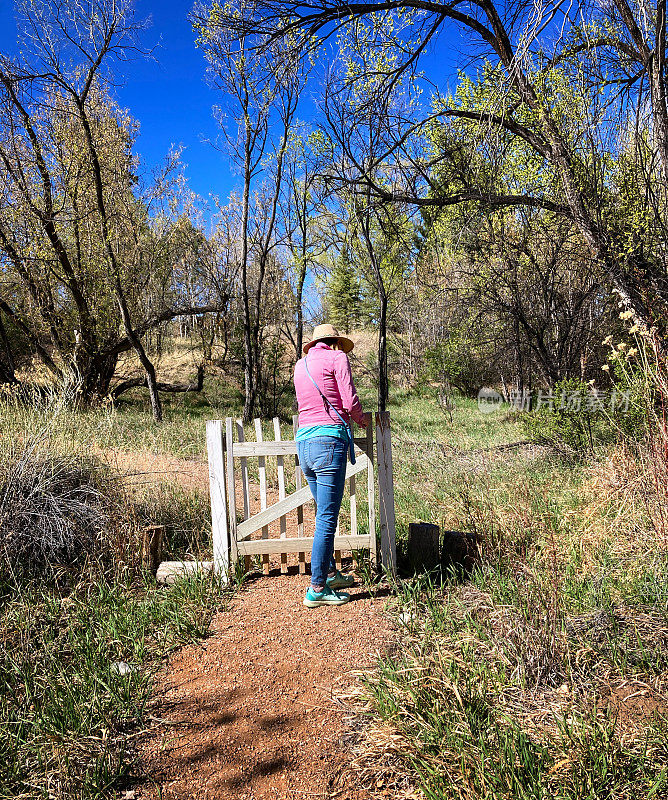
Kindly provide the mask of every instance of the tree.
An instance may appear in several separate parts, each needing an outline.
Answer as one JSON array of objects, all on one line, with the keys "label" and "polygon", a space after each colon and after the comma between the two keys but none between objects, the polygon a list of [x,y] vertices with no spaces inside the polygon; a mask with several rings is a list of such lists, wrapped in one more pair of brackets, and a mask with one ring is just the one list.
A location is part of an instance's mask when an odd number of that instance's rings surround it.
[{"label": "tree", "polygon": [[[595,266],[575,226],[549,212],[523,209],[500,209],[493,213],[482,213],[463,207],[456,207],[438,217],[422,247],[422,259],[428,259],[430,272],[440,272],[443,287],[454,296],[464,319],[450,324],[450,334],[463,332],[473,348],[486,350],[503,383],[511,385],[520,394],[534,383],[549,386],[565,378],[589,379],[600,364],[591,356],[604,337],[613,331],[615,305],[598,281]],[[477,386],[468,388],[478,390],[485,377],[481,374]]]},{"label": "tree", "polygon": [[361,315],[361,296],[360,281],[354,265],[351,263],[350,246],[346,242],[339,252],[327,277],[324,299],[325,315],[328,320],[345,333],[349,333],[353,326],[359,322]]},{"label": "tree", "polygon": [[[284,163],[301,90],[307,73],[301,61],[286,62],[275,53],[268,59],[252,58],[254,36],[238,41],[230,34],[230,29],[220,24],[222,9],[215,3],[211,6],[197,5],[190,17],[199,36],[198,44],[204,49],[215,86],[225,94],[233,124],[231,129],[223,115],[221,119],[231,155],[241,172],[243,181],[241,227],[241,272],[244,330],[244,385],[245,395],[243,417],[247,422],[253,419],[261,376],[261,349],[263,285],[269,259],[276,244],[277,215],[284,179]],[[251,259],[255,261],[257,271],[253,286],[249,280]],[[252,190],[263,176],[264,180],[251,208]],[[243,4],[240,13],[245,11]]]},{"label": "tree", "polygon": [[171,280],[171,261],[163,222],[152,213],[151,202],[157,197],[167,200],[165,192],[139,194],[133,145],[137,126],[116,106],[107,93],[116,60],[137,50],[136,38],[143,27],[132,16],[129,2],[92,1],[85,10],[75,0],[26,1],[18,6],[24,38],[19,59],[0,58],[0,263],[4,279],[0,311],[57,380],[74,370],[84,401],[108,394],[121,353],[134,349],[144,369],[156,420],[161,416],[159,384],[141,339],[151,330],[183,313],[204,313],[217,310],[218,304],[194,309],[180,305],[178,288]]},{"label": "tree", "polygon": [[[357,162],[357,180],[378,198],[423,207],[442,207],[470,200],[488,207],[533,207],[554,211],[573,222],[638,327],[654,337],[663,356],[668,348],[668,278],[663,247],[656,246],[666,231],[666,166],[668,162],[668,104],[663,80],[666,57],[666,17],[664,1],[632,6],[625,0],[586,6],[575,19],[563,3],[536,9],[516,2],[506,5],[489,0],[451,4],[422,0],[385,0],[350,4],[341,0],[324,0],[313,7],[288,0],[257,0],[244,15],[226,19],[239,37],[254,29],[261,48],[286,42],[285,56],[307,55],[326,38],[345,27],[354,28],[381,15],[401,15],[410,19],[410,30],[396,49],[399,58],[374,77],[376,102],[382,102],[399,80],[416,77],[420,59],[447,23],[454,22],[466,31],[472,54],[487,60],[496,79],[486,106],[475,110],[454,105],[436,91],[431,106],[418,115],[396,112],[384,131],[384,162],[390,164],[394,177],[391,187],[379,181],[376,166]],[[558,196],[540,191],[503,192],[469,172],[454,176],[447,193],[433,193],[433,170],[438,164],[427,151],[416,154],[414,145],[433,121],[467,120],[475,126],[478,143],[493,135],[522,142],[558,181]],[[579,95],[583,99],[574,115],[562,99]],[[389,48],[397,45],[393,29],[386,39]],[[352,75],[350,81],[366,80],[369,75]]]},{"label": "tree", "polygon": [[[331,153],[324,179],[341,203],[346,232],[346,240],[353,244],[370,284],[374,287],[377,305],[376,323],[378,331],[378,410],[386,411],[389,392],[387,341],[390,296],[394,288],[401,284],[410,258],[411,226],[403,207],[372,196],[370,185],[361,188],[356,176],[359,171],[373,175],[377,183],[388,186],[392,180],[384,160],[384,139],[386,127],[392,118],[393,109],[400,101],[401,87],[398,83],[381,98],[377,92],[377,81],[389,64],[396,60],[395,54],[377,46],[378,40],[388,33],[386,19],[372,17],[371,24],[352,26],[347,35],[339,37],[339,68],[330,74],[325,90],[324,114]],[[402,25],[393,26],[389,32],[397,42]],[[364,80],[351,79],[352,76],[364,76]]]},{"label": "tree", "polygon": [[282,210],[284,237],[294,273],[294,301],[295,337],[292,336],[291,325],[287,325],[287,336],[293,340],[297,360],[302,356],[304,326],[304,289],[308,272],[316,265],[326,249],[323,223],[326,213],[318,192],[322,165],[318,163],[318,153],[311,136],[304,131],[295,131],[292,136],[287,154],[284,193],[284,202]]}]

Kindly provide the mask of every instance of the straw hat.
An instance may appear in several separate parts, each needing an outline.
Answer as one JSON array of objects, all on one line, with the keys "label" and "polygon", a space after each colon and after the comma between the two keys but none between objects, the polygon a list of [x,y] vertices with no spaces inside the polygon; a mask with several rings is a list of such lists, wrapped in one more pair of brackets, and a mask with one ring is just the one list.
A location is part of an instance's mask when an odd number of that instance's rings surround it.
[{"label": "straw hat", "polygon": [[315,327],[313,333],[311,341],[307,343],[303,346],[303,351],[305,355],[311,347],[321,340],[331,338],[338,338],[341,349],[346,353],[352,351],[354,347],[353,341],[346,337],[339,334],[336,328],[329,324],[322,324]]}]

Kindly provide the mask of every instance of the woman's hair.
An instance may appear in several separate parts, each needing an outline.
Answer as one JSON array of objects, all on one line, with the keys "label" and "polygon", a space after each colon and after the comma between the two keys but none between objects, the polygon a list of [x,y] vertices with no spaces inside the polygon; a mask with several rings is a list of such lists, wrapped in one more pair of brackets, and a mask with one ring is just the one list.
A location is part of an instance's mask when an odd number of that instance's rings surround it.
[{"label": "woman's hair", "polygon": [[330,346],[332,349],[339,350],[340,348],[340,340],[336,337],[329,337],[318,340]]}]

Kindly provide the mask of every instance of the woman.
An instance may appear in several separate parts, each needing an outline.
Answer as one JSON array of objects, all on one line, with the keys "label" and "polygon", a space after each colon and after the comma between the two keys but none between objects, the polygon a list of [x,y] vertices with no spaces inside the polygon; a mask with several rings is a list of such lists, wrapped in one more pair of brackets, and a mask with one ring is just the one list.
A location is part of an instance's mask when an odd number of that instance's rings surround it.
[{"label": "woman", "polygon": [[348,424],[350,419],[365,428],[369,417],[363,413],[353,382],[350,365],[347,355],[355,346],[351,340],[343,336],[331,325],[323,324],[314,329],[312,340],[303,346],[304,356],[295,366],[294,379],[299,412],[299,427],[296,438],[299,461],[317,506],[315,531],[311,557],[311,582],[303,604],[310,608],[326,605],[341,605],[349,601],[349,594],[335,590],[352,587],[355,578],[337,572],[333,558],[335,533],[345,484],[345,477],[349,446]]}]

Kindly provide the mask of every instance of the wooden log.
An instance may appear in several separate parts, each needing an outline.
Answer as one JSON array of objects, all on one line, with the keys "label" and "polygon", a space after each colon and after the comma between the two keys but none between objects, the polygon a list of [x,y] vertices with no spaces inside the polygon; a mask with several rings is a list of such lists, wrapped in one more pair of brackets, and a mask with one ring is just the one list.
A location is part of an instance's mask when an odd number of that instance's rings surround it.
[{"label": "wooden log", "polygon": [[188,562],[178,561],[168,561],[160,563],[156,573],[156,580],[158,583],[170,585],[180,578],[191,574],[204,573],[210,573],[214,567],[214,562],[210,561],[192,561]]},{"label": "wooden log", "polygon": [[[302,488],[302,471],[299,462],[298,454],[295,454],[295,489],[298,490]],[[300,505],[297,509],[298,537],[303,538],[304,534],[304,507]],[[301,575],[306,573],[306,553],[301,550],[298,554],[299,571]],[[293,433],[295,440],[299,426],[298,415],[293,415]]]},{"label": "wooden log", "polygon": [[367,473],[368,524],[368,530],[370,538],[370,559],[373,567],[377,569],[378,563],[376,521],[375,496],[374,453],[374,433],[373,418],[370,413],[369,422],[366,431],[366,450],[369,461]]},{"label": "wooden log", "polygon": [[212,517],[212,541],[214,562],[216,571],[227,581],[229,576],[230,558],[230,550],[226,496],[224,449],[224,437],[221,420],[212,420],[206,422],[206,435],[208,459],[211,511]]},{"label": "wooden log", "polygon": [[388,411],[381,413],[376,413],[376,437],[378,468],[379,500],[381,547],[381,561],[384,568],[388,570],[391,574],[396,575],[396,540],[394,494],[390,423],[390,416]]},{"label": "wooden log", "polygon": [[238,555],[237,546],[237,529],[235,483],[234,462],[233,458],[234,422],[232,418],[226,418],[226,462],[227,472],[226,476],[229,518],[230,556],[232,564],[236,564]]},{"label": "wooden log", "polygon": [[[260,501],[261,511],[266,510],[267,506],[266,460],[264,454],[258,457],[258,464],[260,491]],[[257,443],[262,443],[263,439],[262,424],[260,418],[256,418],[254,422]],[[269,556],[265,554],[262,559],[263,563],[262,568],[265,575],[269,575]],[[269,535],[269,530],[268,525],[262,526],[262,538],[267,539]]]},{"label": "wooden log", "polygon": [[473,568],[479,557],[478,539],[475,534],[467,532],[445,530],[442,535],[441,542],[440,562],[443,569],[460,571],[466,574]]},{"label": "wooden log", "polygon": [[141,552],[142,556],[142,566],[155,575],[162,558],[165,531],[165,527],[161,525],[153,525],[145,528],[143,532]]},{"label": "wooden log", "polygon": [[429,571],[439,566],[440,560],[439,546],[440,542],[440,531],[439,526],[431,523],[418,522],[409,524],[407,547],[407,556],[410,568],[413,572],[418,573]]},{"label": "wooden log", "polygon": [[[285,479],[284,458],[282,455],[277,455],[277,477],[278,483],[279,501],[284,500],[286,495]],[[287,535],[287,523],[286,516],[284,515],[279,518],[280,532],[280,538],[285,539]],[[276,441],[281,441],[281,430],[279,417],[273,419],[274,432]],[[281,553],[281,574],[287,574],[288,568],[287,553]]]}]

